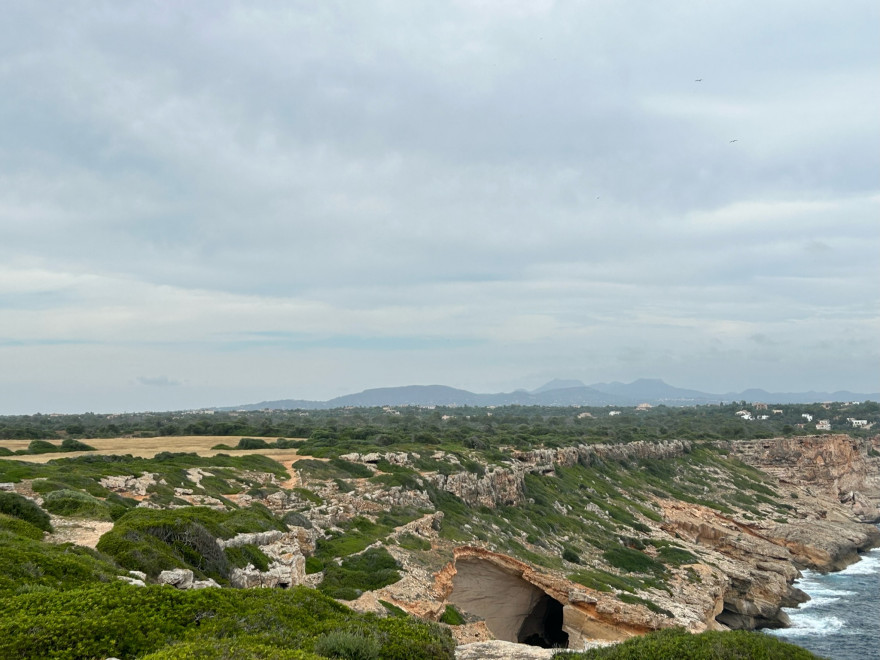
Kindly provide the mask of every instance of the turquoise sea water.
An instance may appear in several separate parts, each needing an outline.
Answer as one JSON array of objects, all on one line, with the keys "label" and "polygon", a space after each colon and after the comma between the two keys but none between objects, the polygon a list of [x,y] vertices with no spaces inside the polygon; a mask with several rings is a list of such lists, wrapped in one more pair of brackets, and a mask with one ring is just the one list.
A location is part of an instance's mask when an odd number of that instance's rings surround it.
[{"label": "turquoise sea water", "polygon": [[837,573],[822,574],[808,571],[794,584],[810,596],[811,600],[795,608],[785,608],[792,622],[791,628],[768,631],[780,638],[803,647],[821,656],[835,660],[867,660],[880,659],[880,548],[864,553],[861,561]]}]

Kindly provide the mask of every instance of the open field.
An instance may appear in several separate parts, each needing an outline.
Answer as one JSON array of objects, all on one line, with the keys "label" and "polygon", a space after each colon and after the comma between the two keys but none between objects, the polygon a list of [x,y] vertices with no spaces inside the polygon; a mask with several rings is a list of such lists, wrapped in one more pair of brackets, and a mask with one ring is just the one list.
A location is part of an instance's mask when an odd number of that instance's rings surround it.
[{"label": "open field", "polygon": [[[234,451],[212,450],[212,446],[223,444],[234,447],[243,436],[162,436],[151,438],[133,438],[129,437],[82,439],[84,443],[94,447],[96,451],[78,452],[66,452],[0,457],[7,459],[44,463],[52,459],[95,454],[103,455],[116,454],[128,454],[139,457],[150,458],[161,452],[193,452],[201,456],[211,456],[221,453],[229,453],[233,455],[260,454],[286,464],[300,460],[295,449],[265,449]],[[0,440],[0,445],[14,451],[27,448],[31,440]],[[266,438],[267,442],[272,442],[276,438]]]}]

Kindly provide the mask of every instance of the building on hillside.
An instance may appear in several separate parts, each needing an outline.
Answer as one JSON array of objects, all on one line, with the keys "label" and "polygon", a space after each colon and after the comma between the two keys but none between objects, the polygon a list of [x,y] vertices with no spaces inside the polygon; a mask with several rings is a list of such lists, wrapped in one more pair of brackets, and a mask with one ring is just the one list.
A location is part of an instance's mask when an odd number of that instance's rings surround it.
[{"label": "building on hillside", "polygon": [[754,408],[757,410],[767,410],[769,406],[765,403],[754,403]]},{"label": "building on hillside", "polygon": [[613,411],[609,411],[609,416],[613,416],[620,415],[621,413],[620,411],[614,410]]},{"label": "building on hillside", "polygon": [[851,423],[854,428],[867,427],[868,425],[867,420],[850,418],[847,418],[847,421]]},{"label": "building on hillside", "polygon": [[812,415],[807,413],[803,413],[801,416],[802,418],[807,420],[807,422],[811,422],[813,421],[813,417]]},{"label": "building on hillside", "polygon": [[649,410],[654,407],[651,404],[647,403],[641,403],[636,406],[636,410],[639,411],[644,411]]},{"label": "building on hillside", "polygon": [[818,430],[831,431],[831,425],[830,420],[820,420],[816,425],[816,429]]}]

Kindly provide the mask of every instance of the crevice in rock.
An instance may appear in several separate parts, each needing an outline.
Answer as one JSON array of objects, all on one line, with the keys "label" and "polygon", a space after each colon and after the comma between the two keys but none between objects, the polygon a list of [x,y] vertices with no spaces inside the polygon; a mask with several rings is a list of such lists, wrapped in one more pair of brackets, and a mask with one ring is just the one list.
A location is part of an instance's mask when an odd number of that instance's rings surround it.
[{"label": "crevice in rock", "polygon": [[569,635],[562,630],[563,620],[563,605],[557,600],[545,593],[538,600],[531,612],[527,615],[520,628],[517,641],[521,643],[544,648],[568,648]]}]

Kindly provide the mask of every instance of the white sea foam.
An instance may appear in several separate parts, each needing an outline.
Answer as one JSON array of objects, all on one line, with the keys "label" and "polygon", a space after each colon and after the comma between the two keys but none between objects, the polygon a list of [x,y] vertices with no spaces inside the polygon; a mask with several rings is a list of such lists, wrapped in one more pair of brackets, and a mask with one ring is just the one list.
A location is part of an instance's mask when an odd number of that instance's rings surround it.
[{"label": "white sea foam", "polygon": [[[788,612],[790,616],[794,613],[807,609],[822,607],[840,600],[840,596],[826,596],[812,595],[811,593],[811,600],[799,605],[798,608],[785,608],[786,612]],[[841,595],[845,595],[852,592],[841,592]]]},{"label": "white sea foam", "polygon": [[874,553],[868,555],[864,555],[860,561],[847,567],[845,570],[840,571],[839,575],[844,575],[848,576],[855,575],[870,575],[880,573],[880,557]]},{"label": "white sea foam", "polygon": [[831,588],[832,587],[813,585],[807,585],[799,583],[795,585],[808,594],[813,599],[819,598],[852,596],[857,594],[856,592],[848,590]]},{"label": "white sea foam", "polygon": [[838,632],[844,627],[845,623],[841,618],[818,613],[812,614],[795,612],[790,615],[791,627],[772,631],[786,637],[811,636],[823,636]]}]

